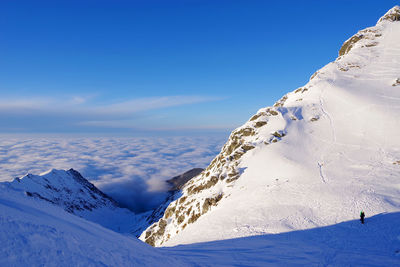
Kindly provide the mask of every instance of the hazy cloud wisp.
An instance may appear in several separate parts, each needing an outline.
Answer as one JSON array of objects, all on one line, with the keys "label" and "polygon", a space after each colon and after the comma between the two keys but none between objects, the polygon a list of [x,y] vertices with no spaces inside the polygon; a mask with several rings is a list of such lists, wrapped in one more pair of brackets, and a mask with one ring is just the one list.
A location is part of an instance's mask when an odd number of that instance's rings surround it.
[{"label": "hazy cloud wisp", "polygon": [[[25,132],[33,133],[38,132],[99,132],[120,131],[132,129],[138,130],[151,131],[165,123],[165,119],[160,119],[160,114],[168,115],[168,112],[157,112],[155,115],[154,111],[168,108],[194,104],[221,100],[221,98],[205,96],[168,96],[135,98],[119,100],[107,99],[92,96],[86,97],[81,96],[63,97],[49,97],[45,96],[41,97],[36,96],[31,98],[27,97],[0,97],[0,132],[6,133]],[[168,121],[172,128],[177,127],[179,123],[173,118]],[[189,128],[200,125],[189,125]]]}]

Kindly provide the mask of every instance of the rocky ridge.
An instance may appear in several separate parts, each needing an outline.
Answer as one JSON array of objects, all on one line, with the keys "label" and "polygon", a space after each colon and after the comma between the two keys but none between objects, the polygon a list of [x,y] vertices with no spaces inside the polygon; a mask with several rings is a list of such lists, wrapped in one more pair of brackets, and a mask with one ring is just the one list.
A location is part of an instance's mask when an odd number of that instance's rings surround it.
[{"label": "rocky ridge", "polygon": [[[160,220],[149,227],[139,238],[153,246],[160,246],[181,233],[187,227],[195,223],[212,210],[217,209],[220,204],[228,199],[238,187],[237,183],[248,167],[242,162],[262,150],[269,149],[283,141],[289,135],[297,131],[301,133],[305,129],[316,129],[320,127],[332,128],[331,133],[326,134],[332,136],[332,142],[336,143],[336,135],[331,116],[326,110],[323,94],[325,88],[332,86],[338,76],[342,75],[344,79],[357,79],[360,71],[380,57],[383,49],[378,47],[382,39],[390,34],[387,29],[388,25],[399,22],[400,7],[396,6],[387,12],[378,22],[376,26],[360,31],[345,42],[339,51],[339,56],[334,62],[330,63],[313,74],[307,84],[284,96],[271,107],[261,109],[242,126],[234,130],[219,154],[202,173],[187,183],[182,190],[182,195],[177,199],[171,202]],[[327,183],[326,171],[324,160],[318,160],[319,177],[322,183]],[[400,78],[400,72],[397,77],[390,74],[390,79],[384,82],[396,87]],[[284,180],[282,184],[289,182],[289,180]],[[290,128],[294,132],[289,133]]]}]

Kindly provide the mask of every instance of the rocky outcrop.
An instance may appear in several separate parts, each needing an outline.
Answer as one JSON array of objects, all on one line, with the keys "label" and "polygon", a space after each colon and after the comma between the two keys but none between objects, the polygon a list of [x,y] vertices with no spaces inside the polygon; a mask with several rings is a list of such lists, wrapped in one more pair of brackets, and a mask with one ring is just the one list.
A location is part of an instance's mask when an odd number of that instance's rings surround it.
[{"label": "rocky outcrop", "polygon": [[[269,122],[281,121],[285,116],[290,115],[290,120],[302,120],[302,117],[297,110],[288,110],[284,106],[288,96],[285,96],[272,107],[261,109],[244,125],[233,131],[228,140],[217,157],[212,161],[208,167],[197,176],[186,183],[182,188],[182,192],[172,195],[168,201],[168,207],[161,207],[166,210],[162,217],[148,228],[139,238],[153,246],[158,246],[187,227],[189,225],[194,223],[204,215],[220,203],[226,195],[215,189],[221,186],[233,186],[235,182],[240,176],[242,170],[239,167],[242,157],[260,145],[267,145],[276,143],[284,138],[286,134],[283,124],[281,129],[276,129],[276,126],[268,127]],[[159,217],[161,212],[156,212]],[[309,90],[303,89],[303,93]]]},{"label": "rocky outcrop", "polygon": [[[384,22],[389,22],[400,21],[400,6],[395,6],[387,12],[384,16],[379,19],[377,26],[371,27],[360,31],[344,42],[342,46],[339,51],[339,56],[342,56],[346,54],[357,45],[368,47],[372,47],[377,45],[378,43],[376,40],[382,36],[380,32],[380,24]],[[362,44],[361,44],[360,40],[363,40]],[[348,70],[345,67],[344,70]]]},{"label": "rocky outcrop", "polygon": [[395,6],[387,12],[384,16],[379,19],[378,23],[380,23],[384,21],[394,22],[395,21],[400,21],[400,6]]}]

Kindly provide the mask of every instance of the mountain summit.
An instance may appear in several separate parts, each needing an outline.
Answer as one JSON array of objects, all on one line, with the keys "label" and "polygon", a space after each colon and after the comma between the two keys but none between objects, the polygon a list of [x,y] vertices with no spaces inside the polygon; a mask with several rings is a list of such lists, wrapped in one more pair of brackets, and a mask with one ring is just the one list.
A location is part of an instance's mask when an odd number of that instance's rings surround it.
[{"label": "mountain summit", "polygon": [[7,185],[12,189],[20,192],[24,192],[27,196],[46,201],[60,207],[68,212],[91,221],[98,223],[103,226],[118,232],[129,232],[139,227],[140,223],[138,217],[134,213],[127,209],[119,207],[113,199],[102,192],[86,179],[77,171],[73,169],[67,170],[68,171],[52,169],[39,175],[28,174],[20,178],[17,178],[12,182],[1,183]]},{"label": "mountain summit", "polygon": [[367,216],[400,210],[400,119],[400,9],[397,5],[386,13],[375,26],[360,31],[345,42],[339,52],[339,57],[313,74],[307,84],[285,95],[271,107],[262,108],[242,126],[233,131],[220,153],[203,172],[184,186],[181,197],[170,203],[163,217],[147,229],[139,238],[154,246],[164,246],[281,232],[325,226],[357,218],[361,209]]},{"label": "mountain summit", "polygon": [[386,21],[392,22],[396,21],[400,21],[400,6],[397,5],[395,6],[387,12],[384,16],[379,19],[378,23],[380,23]]}]

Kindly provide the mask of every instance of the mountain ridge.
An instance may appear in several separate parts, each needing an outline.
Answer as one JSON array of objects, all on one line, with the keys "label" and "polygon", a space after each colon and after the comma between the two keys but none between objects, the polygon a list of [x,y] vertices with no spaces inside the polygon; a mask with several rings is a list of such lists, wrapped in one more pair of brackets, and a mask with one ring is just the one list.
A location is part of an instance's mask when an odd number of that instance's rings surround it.
[{"label": "mountain ridge", "polygon": [[[400,45],[396,32],[400,32],[398,17],[399,7],[395,6],[382,17],[375,26],[362,30],[344,42],[337,59],[314,73],[307,84],[285,95],[271,107],[262,108],[242,126],[234,130],[219,154],[202,173],[186,184],[181,197],[170,204],[162,219],[150,226],[139,238],[154,246],[171,245],[269,233],[278,233],[286,231],[327,225],[353,218],[362,209],[366,209],[368,214],[399,210],[400,205],[394,167],[400,155],[396,147],[400,145],[395,136],[400,135],[398,122],[400,93],[396,88],[400,73]],[[382,184],[375,182],[380,177]],[[304,191],[309,196],[303,197]]]},{"label": "mountain ridge", "polygon": [[140,224],[140,217],[127,209],[120,207],[116,201],[104,193],[86,179],[77,171],[72,168],[66,171],[62,170],[52,169],[38,175],[28,174],[20,178],[16,178],[11,182],[4,182],[2,183],[17,191],[22,192],[27,196],[40,199],[60,207],[66,211],[93,222],[98,223],[105,227],[118,232],[129,232],[133,229],[137,228],[136,224]]},{"label": "mountain ridge", "polygon": [[77,171],[72,168],[68,170],[63,170],[51,169],[38,175],[28,173],[20,178],[16,178],[11,182],[4,182],[0,184],[4,184],[16,191],[23,192],[26,196],[39,199],[50,203],[63,209],[68,212],[93,222],[98,223],[105,227],[118,232],[129,233],[137,237],[151,224],[159,220],[163,215],[169,203],[179,197],[180,190],[183,185],[195,176],[199,174],[203,169],[199,168],[192,169],[180,175],[174,177],[166,181],[169,187],[168,195],[163,203],[160,204],[156,209],[142,213],[136,214],[129,210],[121,206],[111,197],[101,191],[93,184],[86,179]]}]

